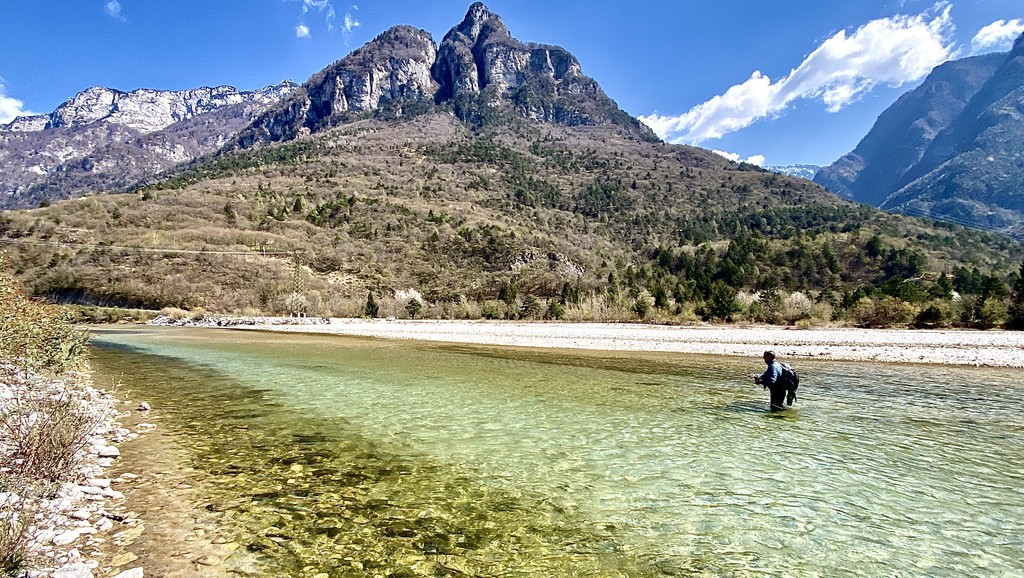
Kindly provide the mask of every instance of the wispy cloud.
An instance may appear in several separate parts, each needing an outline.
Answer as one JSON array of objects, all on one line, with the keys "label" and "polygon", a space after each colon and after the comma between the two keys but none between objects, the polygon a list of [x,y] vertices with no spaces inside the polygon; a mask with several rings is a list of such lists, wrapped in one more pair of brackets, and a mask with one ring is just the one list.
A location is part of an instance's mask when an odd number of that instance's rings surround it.
[{"label": "wispy cloud", "polygon": [[1013,42],[1024,30],[1024,21],[1017,19],[1007,21],[1000,19],[980,29],[975,35],[971,43],[973,53],[978,53],[990,50],[1002,50],[1009,49]]},{"label": "wispy cloud", "polygon": [[747,80],[677,116],[662,116],[657,113],[639,118],[662,137],[673,142],[698,143],[745,128],[760,119],[780,116],[798,100],[821,100],[830,112],[836,112],[859,99],[879,84],[897,87],[921,79],[936,66],[958,55],[952,37],[954,27],[950,14],[951,5],[941,1],[926,12],[916,15],[900,15],[868,22],[851,33],[840,31],[826,40],[785,77],[775,81],[756,70]]},{"label": "wispy cloud", "polygon": [[[301,14],[299,23],[296,28],[297,36],[301,38],[307,38],[311,37],[311,32],[310,28],[307,24],[307,16],[314,13],[319,16],[323,17],[327,31],[333,31],[336,17],[336,12],[331,0],[301,0]],[[299,33],[301,28],[305,33]]]},{"label": "wispy cloud", "polygon": [[346,13],[344,17],[343,24],[343,28],[344,32],[349,33],[353,31],[356,28],[360,26],[360,22],[353,17],[350,13]]},{"label": "wispy cloud", "polygon": [[109,0],[104,6],[105,11],[112,17],[117,20],[124,22],[126,19],[121,12],[122,8],[118,0]]},{"label": "wispy cloud", "polygon": [[0,124],[6,124],[12,121],[19,116],[25,116],[37,114],[29,110],[24,109],[24,102],[6,95],[5,86],[0,78]]},{"label": "wispy cloud", "polygon": [[[346,46],[348,46],[353,31],[360,26],[360,22],[352,16],[351,12],[346,12],[343,20],[342,31],[343,41]],[[358,11],[358,6],[352,5],[353,11]]]}]

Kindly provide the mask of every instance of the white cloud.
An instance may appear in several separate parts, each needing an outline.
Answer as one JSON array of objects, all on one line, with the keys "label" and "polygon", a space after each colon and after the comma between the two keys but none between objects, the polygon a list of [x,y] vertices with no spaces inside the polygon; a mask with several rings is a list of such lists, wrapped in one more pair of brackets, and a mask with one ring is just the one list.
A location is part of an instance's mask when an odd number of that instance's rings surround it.
[{"label": "white cloud", "polygon": [[38,114],[24,108],[24,103],[17,99],[10,97],[5,94],[5,89],[2,82],[0,82],[0,124],[6,124],[12,121],[19,116],[28,116]]},{"label": "white cloud", "polygon": [[835,112],[856,101],[879,84],[897,87],[923,78],[936,66],[957,55],[952,38],[953,26],[949,3],[939,2],[930,11],[916,15],[900,15],[868,22],[851,33],[840,31],[826,40],[785,77],[774,82],[757,70],[747,80],[678,116],[663,116],[656,113],[639,117],[660,136],[673,142],[700,143],[745,128],[760,119],[780,116],[799,99],[821,100],[830,112]]},{"label": "white cloud", "polygon": [[764,166],[766,159],[764,155],[753,155],[744,160],[738,153],[729,152],[712,149],[712,152],[732,161],[737,162],[743,162],[759,166]]},{"label": "white cloud", "polygon": [[975,35],[971,42],[973,54],[992,49],[1002,50],[1010,48],[1014,40],[1024,32],[1024,21],[1017,19],[1007,21],[1000,19],[980,29]]},{"label": "white cloud", "polygon": [[296,37],[301,38],[310,38],[311,36],[310,29],[306,26],[300,23],[295,29]]},{"label": "white cloud", "polygon": [[118,0],[109,0],[104,7],[106,12],[112,17],[122,22],[126,20],[124,16],[121,13],[121,6]]},{"label": "white cloud", "polygon": [[355,28],[360,27],[360,22],[354,19],[350,13],[345,13],[344,20],[343,29],[346,33],[350,33]]}]

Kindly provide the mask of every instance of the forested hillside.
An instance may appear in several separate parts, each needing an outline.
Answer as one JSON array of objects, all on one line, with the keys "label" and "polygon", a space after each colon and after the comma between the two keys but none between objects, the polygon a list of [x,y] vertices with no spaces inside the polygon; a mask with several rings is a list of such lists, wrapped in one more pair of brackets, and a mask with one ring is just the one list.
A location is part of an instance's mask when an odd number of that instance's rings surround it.
[{"label": "forested hillside", "polygon": [[428,112],[399,117],[387,110],[299,140],[224,153],[129,194],[97,196],[0,216],[0,234],[21,278],[35,295],[65,302],[156,309],[167,307],[225,312],[349,316],[376,310],[377,315],[491,318],[643,319],[684,322],[706,319],[797,323],[839,321],[865,325],[899,323],[993,325],[1007,321],[1011,292],[1024,253],[1020,244],[1005,237],[894,215],[842,200],[809,181],[771,173],[694,148],[650,142],[617,125],[573,127],[535,122],[493,106],[477,123],[462,122],[442,106]]}]

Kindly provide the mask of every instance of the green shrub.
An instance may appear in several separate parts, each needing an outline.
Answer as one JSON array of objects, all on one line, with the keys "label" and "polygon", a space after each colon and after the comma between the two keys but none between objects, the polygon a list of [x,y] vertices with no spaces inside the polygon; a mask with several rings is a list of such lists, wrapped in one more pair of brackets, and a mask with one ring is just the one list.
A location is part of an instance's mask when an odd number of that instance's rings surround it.
[{"label": "green shrub", "polygon": [[545,319],[554,320],[560,320],[564,318],[566,312],[565,307],[558,302],[553,300],[549,304],[548,308],[544,316]]}]

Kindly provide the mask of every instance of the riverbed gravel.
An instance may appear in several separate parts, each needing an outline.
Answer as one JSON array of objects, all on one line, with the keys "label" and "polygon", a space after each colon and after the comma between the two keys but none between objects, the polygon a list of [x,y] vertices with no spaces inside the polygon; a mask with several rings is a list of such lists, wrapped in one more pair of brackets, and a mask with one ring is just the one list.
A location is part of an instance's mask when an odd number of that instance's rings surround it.
[{"label": "riverbed gravel", "polygon": [[262,324],[238,325],[234,328],[288,332],[321,333],[382,338],[544,348],[691,353],[759,358],[764,350],[772,350],[781,358],[986,366],[991,367],[1024,367],[1024,332],[1009,331],[878,329],[845,328],[801,329],[772,326],[674,326],[639,324],[422,320],[345,319],[333,318],[326,324],[310,325]]}]

